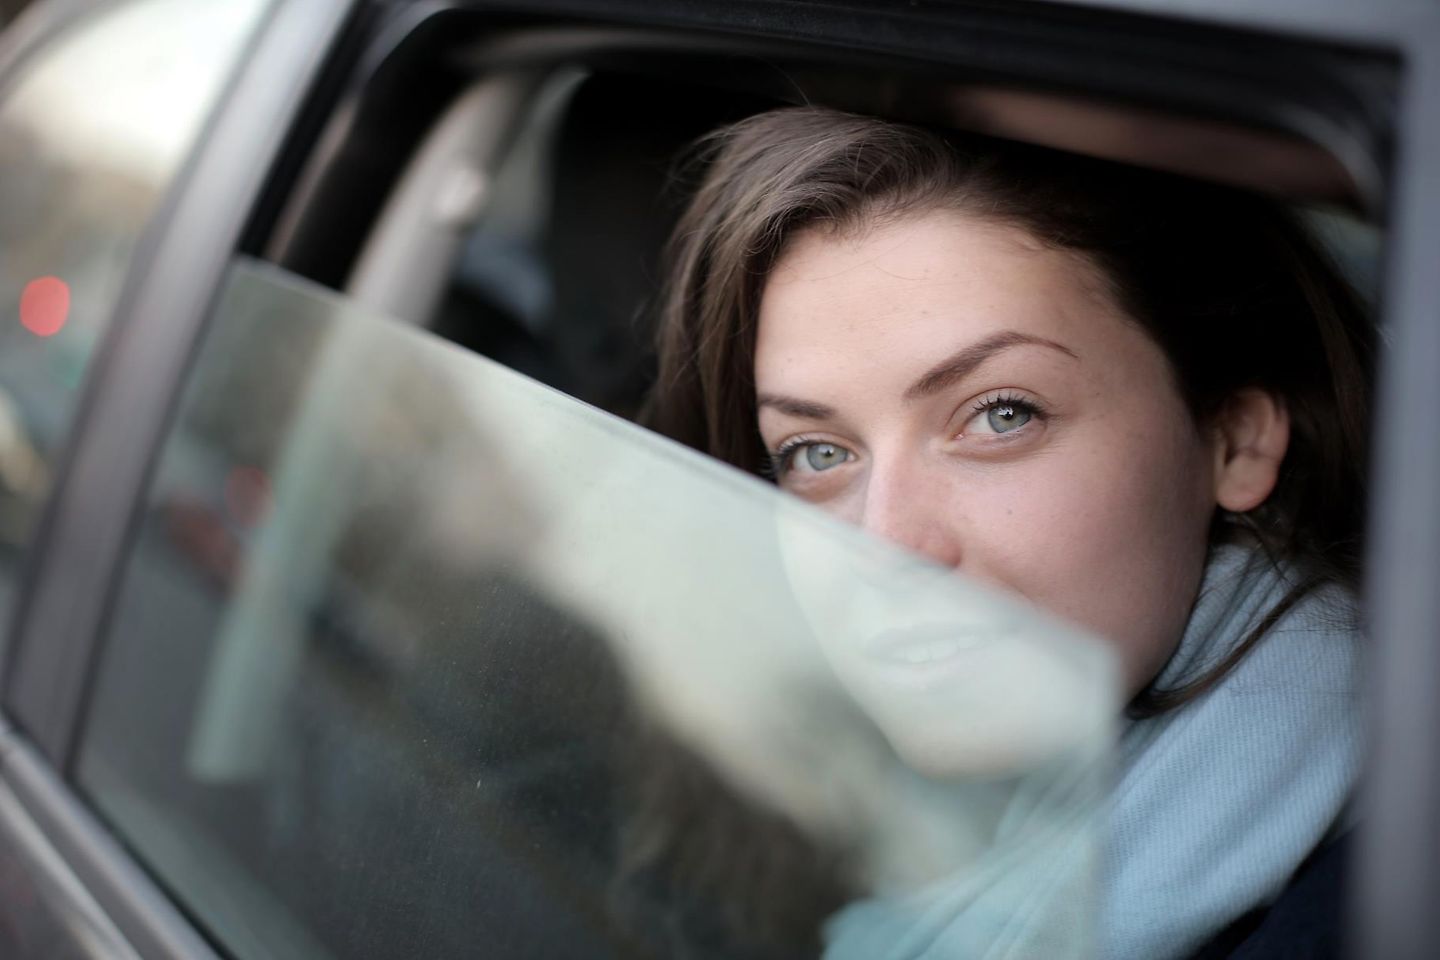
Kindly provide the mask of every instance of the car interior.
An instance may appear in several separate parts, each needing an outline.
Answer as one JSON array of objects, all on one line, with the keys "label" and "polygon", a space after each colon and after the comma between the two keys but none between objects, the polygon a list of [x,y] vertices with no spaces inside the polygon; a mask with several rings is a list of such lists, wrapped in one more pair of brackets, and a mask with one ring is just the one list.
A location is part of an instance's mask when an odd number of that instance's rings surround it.
[{"label": "car interior", "polygon": [[[336,113],[263,250],[262,257],[345,293],[373,310],[424,327],[605,410],[633,417],[650,379],[650,324],[667,237],[696,173],[693,146],[706,131],[770,107],[809,103],[1003,137],[1256,189],[1291,200],[1309,217],[1362,294],[1373,296],[1379,242],[1376,173],[1347,138],[1306,140],[1292,132],[1205,115],[1181,113],[916,63],[780,44],[630,28],[533,25],[501,27],[456,12],[436,70],[432,30],[420,30],[400,44],[346,111]],[[387,141],[379,159],[369,151],[381,137]]]}]

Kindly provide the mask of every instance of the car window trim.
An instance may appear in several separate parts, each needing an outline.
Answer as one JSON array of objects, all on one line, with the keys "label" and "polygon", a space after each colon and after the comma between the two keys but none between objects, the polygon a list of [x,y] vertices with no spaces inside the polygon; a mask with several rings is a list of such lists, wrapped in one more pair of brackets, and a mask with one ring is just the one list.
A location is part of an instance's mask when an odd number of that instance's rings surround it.
[{"label": "car window trim", "polygon": [[211,305],[263,183],[318,71],[354,0],[315,0],[298,4],[281,1],[265,11],[192,155],[141,238],[105,340],[99,349],[21,587],[11,633],[3,695],[5,710],[45,757],[67,773],[110,600],[127,549],[131,525]]},{"label": "car window trim", "polygon": [[1440,704],[1434,690],[1440,674],[1440,593],[1433,579],[1440,568],[1440,331],[1440,276],[1433,259],[1440,246],[1440,55],[1440,17],[1436,15],[1407,44],[1407,85],[1397,128],[1397,158],[1390,196],[1390,224],[1384,268],[1384,352],[1378,378],[1370,498],[1370,532],[1365,595],[1370,643],[1370,751],[1358,805],[1360,830],[1351,900],[1354,955],[1377,960],[1406,960],[1440,956],[1440,838]]},{"label": "car window trim", "polygon": [[70,922],[80,924],[96,939],[94,956],[112,955],[118,938],[140,956],[160,960],[220,960],[219,956],[154,882],[123,850],[107,829],[67,787],[50,766],[18,732],[0,720],[0,831],[20,844],[38,876],[31,882],[52,886],[54,894],[65,901]]}]

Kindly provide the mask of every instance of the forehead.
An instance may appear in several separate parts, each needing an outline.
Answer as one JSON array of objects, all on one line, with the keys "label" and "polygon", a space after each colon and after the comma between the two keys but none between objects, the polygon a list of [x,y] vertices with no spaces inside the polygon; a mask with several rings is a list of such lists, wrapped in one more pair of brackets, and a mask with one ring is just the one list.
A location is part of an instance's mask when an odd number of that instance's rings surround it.
[{"label": "forehead", "polygon": [[947,210],[930,212],[847,233],[821,227],[806,229],[792,239],[766,282],[761,304],[756,360],[758,382],[780,377],[791,380],[819,359],[832,371],[889,364],[903,374],[934,361],[943,352],[1001,331],[1016,331],[1062,342],[1083,357],[1113,355],[1127,339],[1144,335],[1116,304],[1099,269],[1080,254],[1047,247],[1022,228]]}]

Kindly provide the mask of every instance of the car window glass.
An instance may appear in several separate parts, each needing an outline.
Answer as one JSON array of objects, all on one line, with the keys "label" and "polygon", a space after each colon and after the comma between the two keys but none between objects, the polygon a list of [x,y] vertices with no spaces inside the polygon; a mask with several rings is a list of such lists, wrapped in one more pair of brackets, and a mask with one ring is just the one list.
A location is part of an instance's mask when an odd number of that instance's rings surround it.
[{"label": "car window glass", "polygon": [[31,540],[77,405],[81,384],[107,327],[137,241],[215,101],[249,31],[266,5],[265,0],[135,0],[112,5],[72,26],[26,64],[0,95],[0,306],[0,614],[6,616],[22,553]]},{"label": "car window glass", "polygon": [[940,911],[974,955],[1087,957],[1100,801],[1118,695],[1112,658],[1104,646],[1006,596],[896,550],[774,489],[416,328],[368,315],[343,298],[262,263],[235,264],[158,466],[117,599],[79,751],[78,781],[106,819],[221,944],[236,957],[536,956],[788,957],[817,952],[842,917],[857,955],[904,934],[919,911]]}]

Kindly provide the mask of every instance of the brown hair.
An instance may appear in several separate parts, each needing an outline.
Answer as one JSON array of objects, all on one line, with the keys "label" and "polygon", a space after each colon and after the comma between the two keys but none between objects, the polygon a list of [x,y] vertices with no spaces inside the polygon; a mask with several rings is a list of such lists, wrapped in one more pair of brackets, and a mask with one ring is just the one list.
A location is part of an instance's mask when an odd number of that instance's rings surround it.
[{"label": "brown hair", "polygon": [[1373,326],[1347,283],[1288,210],[1260,196],[1183,178],[1011,143],[975,138],[812,107],[780,109],[754,116],[707,136],[696,155],[705,175],[673,234],[671,271],[658,328],[659,372],[643,419],[658,431],[747,470],[758,471],[766,461],[757,426],[753,374],[758,307],[767,275],[798,228],[822,224],[844,230],[940,207],[1025,228],[1044,244],[1083,255],[1100,268],[1118,302],[1163,348],[1198,427],[1204,424],[1237,389],[1262,387],[1284,401],[1291,419],[1291,441],[1276,488],[1264,504],[1239,518],[1215,518],[1213,541],[1232,535],[1238,520],[1275,560],[1292,562],[1302,578],[1227,659],[1203,677],[1173,691],[1146,690],[1131,705],[1132,713],[1149,714],[1178,706],[1217,683],[1287,610],[1313,587],[1331,580],[1356,585],[1361,545]]}]

